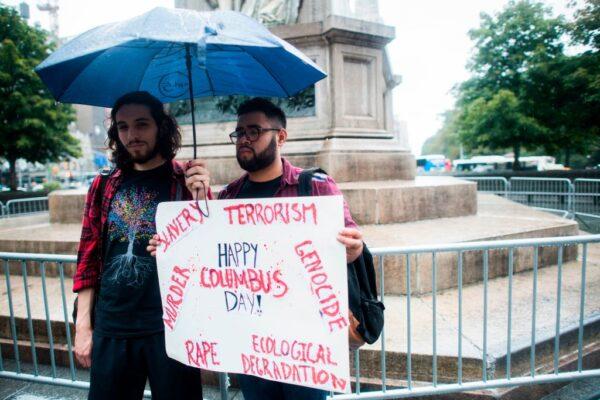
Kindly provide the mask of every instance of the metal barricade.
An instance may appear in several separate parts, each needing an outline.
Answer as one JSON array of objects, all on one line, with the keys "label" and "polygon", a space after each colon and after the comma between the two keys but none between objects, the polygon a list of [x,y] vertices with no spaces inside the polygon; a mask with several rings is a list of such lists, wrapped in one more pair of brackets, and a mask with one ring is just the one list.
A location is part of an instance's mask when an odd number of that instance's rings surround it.
[{"label": "metal barricade", "polygon": [[578,178],[573,181],[575,195],[574,195],[573,210],[575,213],[600,217],[600,179],[584,179]]},{"label": "metal barricade", "polygon": [[[600,235],[583,236],[478,242],[444,245],[373,249],[373,254],[379,257],[380,288],[384,288],[384,257],[396,256],[403,258],[406,291],[403,324],[405,330],[406,346],[405,359],[394,358],[396,364],[402,364],[405,368],[402,388],[398,388],[398,378],[393,388],[388,386],[388,369],[386,365],[386,335],[400,335],[386,327],[380,342],[381,365],[380,389],[366,392],[361,390],[360,361],[359,352],[355,353],[355,393],[330,396],[336,400],[407,398],[546,383],[562,382],[600,376],[600,369],[584,369],[584,321],[590,323],[590,318],[585,317],[586,298],[588,245],[600,243]],[[439,276],[446,272],[439,268],[437,260],[443,254],[455,254],[457,275],[457,309],[456,374],[453,380],[442,382],[439,377],[441,371],[438,364],[442,356],[447,369],[447,355],[438,353],[438,343],[449,339],[438,332],[439,315],[438,308],[449,301],[438,288]],[[464,315],[463,310],[465,303],[463,292],[464,268],[467,258],[472,260],[473,252],[479,252],[481,257],[482,294],[481,299],[475,300],[482,307],[480,379],[464,379],[465,362],[469,363],[468,369],[474,370],[473,360],[464,355],[464,346],[471,345],[463,336],[463,332],[475,322],[472,315]],[[581,252],[577,262],[579,292],[576,307],[579,312],[571,317],[578,321],[573,331],[576,338],[576,356],[574,368],[561,368],[561,314],[562,307],[564,258],[576,245]],[[411,261],[426,255],[431,256],[431,292],[430,305],[431,332],[415,332],[413,326],[415,318],[424,319],[423,315],[413,316],[413,307],[411,303],[411,273],[418,270],[411,268]],[[506,331],[492,330],[488,322],[490,314],[492,275],[491,259],[498,256],[499,251],[507,252],[506,263],[507,284],[505,303]],[[530,318],[528,322],[520,321],[518,326],[512,322],[517,311],[513,302],[515,290],[515,277],[522,265],[517,266],[516,255],[526,249],[531,252],[531,286],[525,289],[531,291]],[[420,335],[420,341],[426,335],[430,335],[432,352],[430,365],[431,377],[429,381],[416,381],[413,376],[413,360],[423,369],[425,363],[411,350],[416,335]],[[549,247],[556,252],[556,276],[551,294],[544,285],[543,292],[539,276],[544,253]],[[488,364],[490,357],[494,357],[489,344],[492,337],[497,340],[500,336],[505,338],[504,343],[506,356],[503,370],[496,370]],[[543,335],[549,336],[544,343],[552,352],[550,370],[540,370],[541,364],[536,356],[538,345],[537,338]],[[531,336],[529,349],[517,349],[512,339],[515,331],[524,329],[527,323],[530,328]],[[520,372],[518,377],[513,374],[511,354],[514,350],[519,352],[520,362],[528,363],[528,369]],[[539,332],[540,319],[552,319],[549,323],[554,325],[553,333]],[[542,314],[537,308],[539,303],[552,302],[553,315]],[[386,320],[391,309],[386,305]],[[600,319],[600,315],[595,315],[592,322]],[[529,353],[529,357],[524,357],[523,352]],[[373,378],[368,381],[373,387]],[[382,292],[381,300],[386,301]]]},{"label": "metal barricade", "polygon": [[475,182],[477,183],[477,190],[481,192],[491,193],[505,197],[510,188],[509,182],[506,178],[502,177],[464,177],[463,179]]},{"label": "metal barricade", "polygon": [[[593,307],[586,313],[587,285],[597,297],[600,287],[586,282],[588,246],[600,243],[600,235],[476,242],[429,246],[397,247],[371,249],[377,263],[380,300],[386,304],[386,320],[394,312],[401,316],[400,331],[385,327],[378,345],[378,360],[373,355],[373,348],[354,352],[354,394],[332,395],[332,399],[388,399],[440,394],[562,381],[600,376],[600,369],[584,368],[584,328],[593,318],[600,319]],[[77,379],[72,346],[72,327],[65,286],[65,268],[75,262],[77,257],[36,254],[0,253],[0,261],[4,269],[8,311],[6,330],[10,336],[2,345],[11,350],[16,364],[15,371],[7,371],[2,357],[8,357],[9,351],[0,352],[0,377],[81,388],[88,388],[90,383]],[[446,327],[441,327],[440,307],[448,307],[448,297],[443,297],[441,279],[448,279],[448,254],[456,272],[450,279],[454,279],[456,291],[456,310],[451,306],[457,320],[455,377],[449,382],[447,370],[441,377],[441,364],[448,366],[447,355],[439,353],[438,343],[442,340],[448,341]],[[580,289],[575,297],[567,297],[578,311],[565,315],[575,321],[572,330],[576,344],[576,366],[571,370],[562,370],[559,361],[561,354],[561,315],[563,296],[563,274],[578,272],[574,282]],[[520,357],[520,362],[528,364],[527,377],[521,370],[518,376],[513,375],[511,355],[517,346],[512,341],[514,331],[528,326],[532,336],[526,348],[530,358]],[[418,260],[424,257],[431,261],[431,274],[427,275],[430,287],[427,303],[431,314],[414,314],[415,307],[426,300],[412,293],[414,282],[420,280]],[[553,330],[544,347],[552,351],[552,371],[541,371],[536,356],[540,319]],[[393,257],[400,261],[394,274],[401,272],[405,295],[386,296],[385,266],[387,257]],[[422,368],[425,363],[412,349],[417,334],[420,341],[431,341],[430,380],[424,381],[421,373],[413,368],[413,364]],[[362,391],[361,355],[368,351],[370,362],[379,362],[379,378],[367,377],[371,387],[378,385],[375,391]],[[481,277],[480,299],[468,299],[469,303],[480,305],[478,315],[465,315],[465,291],[470,289],[464,284],[472,282],[473,273]],[[462,335],[469,328],[472,333],[475,319],[480,320],[481,359],[474,361],[465,351],[466,346],[473,346]],[[519,308],[528,307],[532,318],[513,323],[516,306],[513,302],[517,291],[529,293],[530,304],[518,304]],[[66,378],[57,378],[55,353],[60,345],[66,354],[70,373]],[[504,347],[506,356],[503,370],[495,370],[488,362],[494,355],[490,340]],[[537,276],[548,261],[549,256],[556,267],[551,285]],[[490,310],[497,302],[494,280],[500,272],[508,282],[500,291],[500,309]],[[502,312],[507,325],[499,330],[489,326],[490,312]],[[389,339],[402,340],[404,347],[403,356],[396,351],[386,352]],[[531,287],[515,281],[515,274],[529,269]],[[413,327],[416,318],[430,320],[430,331],[417,330]],[[34,370],[25,372],[22,368],[21,354],[30,355]],[[39,367],[39,356],[50,361],[51,373],[44,375]],[[219,374],[222,399],[227,399],[227,375]],[[548,314],[536,309],[540,300],[554,311]],[[64,332],[63,343],[58,343],[52,333],[59,328]],[[48,340],[44,348],[37,346],[36,335],[44,335]],[[52,305],[47,294],[53,290],[60,295]],[[403,387],[398,388],[398,370],[401,363]],[[57,276],[50,290],[47,277],[50,273]],[[41,288],[34,299],[29,288],[36,285]],[[481,375],[473,379],[473,367],[478,363]],[[390,300],[395,300],[400,309],[391,308]],[[20,292],[23,296],[16,301],[13,296]],[[36,307],[37,316],[32,314],[32,304]],[[20,316],[14,309],[20,304]],[[20,350],[27,343],[28,351]]]},{"label": "metal barricade", "polygon": [[600,179],[587,179],[577,178],[571,183],[567,178],[528,178],[514,177],[507,181],[504,177],[464,177],[463,179],[478,182],[478,191],[502,196],[519,203],[544,211],[556,214],[561,217],[571,219],[575,218],[584,231],[596,233],[600,233]]},{"label": "metal barricade", "polygon": [[0,204],[0,219],[6,217],[6,207],[1,201]]},{"label": "metal barricade", "polygon": [[5,206],[6,210],[5,216],[9,216],[24,215],[48,211],[48,197],[37,197],[33,198],[29,198],[9,200]]},{"label": "metal barricade", "polygon": [[572,201],[574,189],[569,179],[563,178],[528,178],[514,177],[510,179],[510,189],[509,198],[514,201],[534,207],[557,210],[562,210],[572,212]]},{"label": "metal barricade", "polygon": [[[0,304],[5,303],[8,310],[0,310],[0,347],[0,378],[6,378],[74,388],[89,389],[89,382],[81,377],[83,370],[78,370],[73,353],[74,337],[74,327],[70,317],[72,310],[72,299],[67,296],[71,288],[70,278],[65,279],[74,269],[76,255],[64,255],[14,253],[0,252],[0,266],[3,270],[0,280],[4,289],[0,291]],[[223,400],[227,399],[227,375],[220,374],[221,391]],[[60,376],[59,358],[69,366],[66,376]],[[41,365],[50,365],[50,371],[44,374]],[[13,370],[8,370],[8,361],[9,357],[14,366]],[[151,398],[151,392],[147,390],[143,393],[145,398]],[[55,298],[52,294],[59,294]],[[8,334],[8,338],[2,336]]]}]

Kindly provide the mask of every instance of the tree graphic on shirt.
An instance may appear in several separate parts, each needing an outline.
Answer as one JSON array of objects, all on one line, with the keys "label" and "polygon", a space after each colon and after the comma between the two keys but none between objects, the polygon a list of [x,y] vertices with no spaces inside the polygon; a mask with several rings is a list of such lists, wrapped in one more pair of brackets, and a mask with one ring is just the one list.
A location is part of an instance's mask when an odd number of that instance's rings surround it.
[{"label": "tree graphic on shirt", "polygon": [[122,242],[129,242],[126,253],[113,257],[109,260],[105,268],[109,273],[108,279],[114,282],[123,283],[135,287],[141,286],[152,269],[152,258],[148,255],[134,255],[133,250],[135,241],[148,240],[154,232],[154,215],[157,203],[157,194],[142,188],[132,187],[116,193],[112,203],[112,209],[108,220],[110,240],[118,240]]}]

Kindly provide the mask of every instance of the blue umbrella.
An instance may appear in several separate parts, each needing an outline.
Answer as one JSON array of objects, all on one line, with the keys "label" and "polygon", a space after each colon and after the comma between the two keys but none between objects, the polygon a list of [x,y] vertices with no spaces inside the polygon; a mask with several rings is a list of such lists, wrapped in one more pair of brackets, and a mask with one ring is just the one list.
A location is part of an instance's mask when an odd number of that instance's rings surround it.
[{"label": "blue umbrella", "polygon": [[122,94],[134,91],[147,91],[165,103],[185,99],[191,100],[194,153],[196,159],[196,139],[193,97],[240,94],[269,97],[290,97],[325,77],[325,73],[313,62],[290,44],[270,33],[265,27],[246,15],[230,11],[198,12],[189,10],[158,7],[144,14],[125,21],[104,25],[90,30],[69,41],[53,53],[37,67],[36,71],[56,99],[61,102],[111,107]]}]

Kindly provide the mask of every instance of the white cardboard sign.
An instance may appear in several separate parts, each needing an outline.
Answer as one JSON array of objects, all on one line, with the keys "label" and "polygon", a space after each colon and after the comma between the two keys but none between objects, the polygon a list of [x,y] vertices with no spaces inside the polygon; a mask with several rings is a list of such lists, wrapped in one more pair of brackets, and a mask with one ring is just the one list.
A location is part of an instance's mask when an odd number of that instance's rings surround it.
[{"label": "white cardboard sign", "polygon": [[[311,197],[209,201],[210,217],[203,217],[195,201],[160,203],[157,211],[156,225],[162,244],[156,252],[163,310],[167,353],[170,357],[190,366],[216,371],[249,374],[267,379],[340,392],[350,392],[348,348],[348,309],[345,249],[335,238],[344,225],[342,196]],[[205,208],[203,200],[198,206]]]}]

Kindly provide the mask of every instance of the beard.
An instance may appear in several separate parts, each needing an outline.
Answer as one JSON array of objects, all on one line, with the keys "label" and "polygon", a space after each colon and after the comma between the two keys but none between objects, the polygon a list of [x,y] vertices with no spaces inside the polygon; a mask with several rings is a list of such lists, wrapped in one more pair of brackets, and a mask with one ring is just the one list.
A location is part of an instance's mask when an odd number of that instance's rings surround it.
[{"label": "beard", "polygon": [[243,159],[240,157],[239,150],[236,152],[236,156],[238,163],[242,169],[248,172],[253,172],[258,171],[267,167],[271,165],[275,161],[276,155],[277,143],[276,136],[273,136],[271,141],[265,150],[257,154],[253,148],[249,147],[244,148],[251,150],[253,156],[248,159]]},{"label": "beard", "polygon": [[130,157],[131,161],[136,164],[144,164],[149,161],[156,157],[156,156],[159,152],[159,148],[157,144],[155,144],[155,145],[151,150],[144,153],[136,152],[132,152],[125,148]]}]

